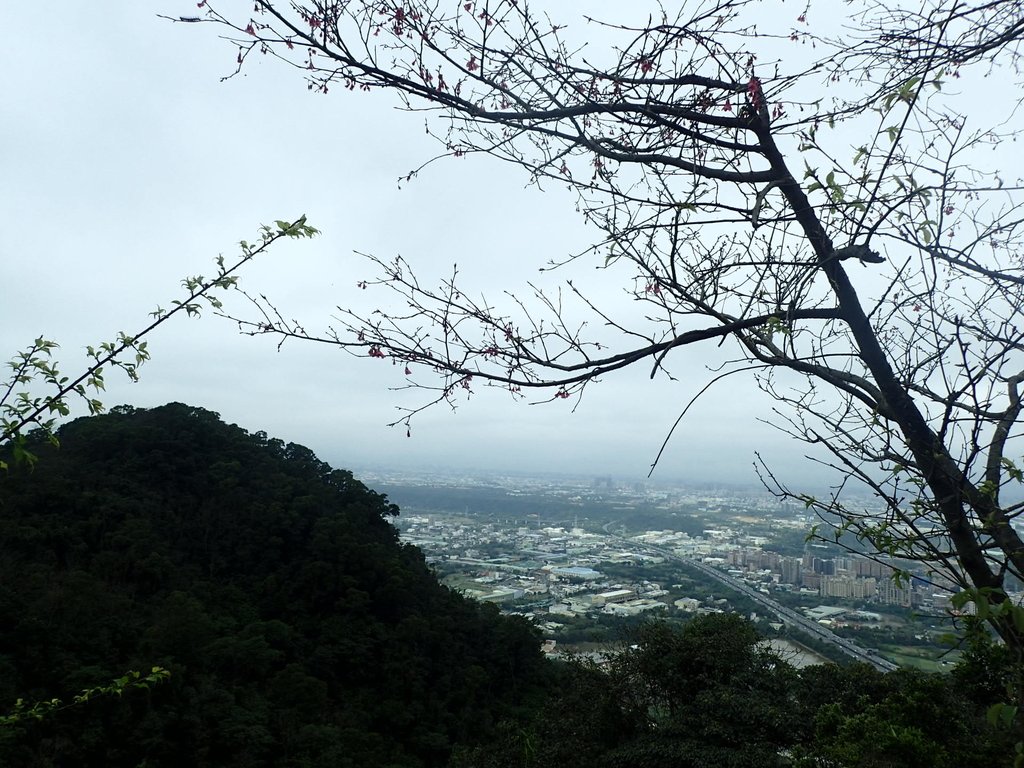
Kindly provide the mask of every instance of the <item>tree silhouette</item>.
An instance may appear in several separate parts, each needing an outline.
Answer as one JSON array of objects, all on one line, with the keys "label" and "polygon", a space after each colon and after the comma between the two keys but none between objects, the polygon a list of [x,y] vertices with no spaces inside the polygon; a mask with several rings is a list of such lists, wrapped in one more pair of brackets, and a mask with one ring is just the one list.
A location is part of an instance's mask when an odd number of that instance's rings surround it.
[{"label": "tree silhouette", "polygon": [[[505,296],[505,305],[464,295],[454,276],[436,286],[420,283],[408,261],[371,258],[381,274],[359,285],[396,292],[407,311],[365,316],[342,309],[335,326],[310,332],[258,297],[256,315],[234,315],[244,332],[325,341],[362,355],[391,360],[429,394],[423,406],[448,402],[481,383],[504,387],[517,396],[530,389],[546,390],[552,399],[575,397],[598,378],[638,363],[669,376],[673,349],[703,341],[729,342],[734,357],[716,378],[745,371],[777,399],[780,426],[798,439],[824,447],[847,479],[825,499],[783,487],[765,464],[764,480],[780,496],[800,499],[819,514],[837,539],[855,535],[878,555],[926,562],[937,584],[964,593],[1018,654],[1024,650],[1024,626],[1006,597],[1007,580],[1024,576],[1024,543],[1012,525],[1023,507],[1003,502],[1002,489],[1023,476],[1006,449],[1019,434],[1020,384],[1024,377],[1024,281],[1020,258],[1021,194],[989,150],[1015,137],[1005,121],[1017,99],[977,107],[969,91],[988,70],[1015,72],[1021,23],[1018,4],[998,1],[970,10],[951,0],[933,0],[918,8],[873,2],[844,17],[813,5],[797,17],[791,6],[721,0],[687,5],[677,13],[660,6],[641,23],[595,22],[554,7],[541,11],[524,2],[354,2],[279,3],[256,0],[252,17],[200,2],[205,20],[230,29],[240,71],[253,55],[268,54],[298,68],[312,91],[389,89],[410,110],[423,111],[445,158],[481,153],[523,167],[533,184],[565,184],[577,195],[577,207],[602,236],[575,257],[632,269],[631,300],[642,307],[601,304],[567,281],[564,294],[537,288],[531,297]],[[848,503],[843,492],[852,482],[868,486],[879,501],[871,510]],[[605,329],[599,341],[565,309],[573,299]]]}]

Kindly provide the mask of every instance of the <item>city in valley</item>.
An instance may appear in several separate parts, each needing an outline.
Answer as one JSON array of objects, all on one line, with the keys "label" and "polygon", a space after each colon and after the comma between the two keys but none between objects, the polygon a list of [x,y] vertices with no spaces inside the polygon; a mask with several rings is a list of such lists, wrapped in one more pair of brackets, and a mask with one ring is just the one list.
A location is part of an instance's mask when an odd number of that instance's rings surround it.
[{"label": "city in valley", "polygon": [[544,633],[546,651],[603,654],[629,640],[629,628],[652,617],[673,621],[704,612],[732,611],[750,617],[772,645],[798,664],[858,660],[887,671],[902,665],[931,670],[946,669],[959,655],[953,640],[958,618],[951,604],[954,584],[914,563],[878,558],[845,543],[807,536],[818,519],[801,505],[781,502],[763,490],[642,483],[623,484],[608,477],[558,479],[517,476],[363,472],[364,479],[402,508],[397,523],[403,541],[419,547],[445,584],[473,599],[500,604],[503,611],[528,616]]}]

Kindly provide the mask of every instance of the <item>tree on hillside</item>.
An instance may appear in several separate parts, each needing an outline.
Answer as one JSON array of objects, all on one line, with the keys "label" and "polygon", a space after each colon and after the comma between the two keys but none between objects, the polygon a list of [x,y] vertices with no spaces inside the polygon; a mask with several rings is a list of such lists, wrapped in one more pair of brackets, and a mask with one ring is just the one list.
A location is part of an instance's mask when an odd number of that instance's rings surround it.
[{"label": "tree on hillside", "polygon": [[984,710],[970,701],[954,676],[903,670],[885,674],[865,665],[812,665],[799,671],[762,644],[754,626],[736,614],[706,614],[681,626],[649,621],[629,635],[629,646],[600,665],[585,659],[573,659],[556,667],[559,680],[545,706],[519,727],[504,727],[493,741],[457,755],[452,766],[482,768],[553,766],[572,768],[727,766],[731,768],[782,766],[809,768],[820,766],[983,767],[1002,764],[1011,745],[1000,731],[985,721]]},{"label": "tree on hillside", "polygon": [[[303,216],[293,222],[276,221],[274,227],[264,225],[260,230],[258,243],[240,242],[241,255],[229,264],[222,256],[217,259],[214,277],[190,276],[181,281],[184,292],[168,309],[157,307],[144,327],[132,334],[119,332],[114,340],[86,348],[89,363],[73,378],[64,374],[54,356],[59,346],[56,342],[40,336],[5,364],[10,371],[5,381],[0,379],[0,472],[8,472],[11,463],[34,465],[37,459],[34,445],[42,436],[50,445],[60,445],[56,430],[57,419],[70,415],[75,398],[84,401],[89,413],[95,415],[105,410],[103,404],[96,396],[105,387],[104,368],[121,369],[133,382],[138,380],[138,369],[149,359],[148,336],[176,315],[199,316],[204,305],[216,310],[223,306],[215,294],[236,286],[239,269],[283,238],[313,237],[317,232]],[[33,701],[17,698],[13,707],[0,715],[0,742],[11,735],[2,729],[42,720],[99,698],[119,697],[127,691],[143,689],[166,679],[169,673],[164,667],[152,666],[148,675],[134,670],[84,689],[68,700],[52,697]]]},{"label": "tree on hillside", "polygon": [[876,553],[921,561],[975,601],[1009,646],[1024,653],[1024,622],[1014,623],[1006,593],[1007,581],[1024,577],[1024,544],[1012,525],[1023,507],[1003,502],[1004,486],[1023,478],[1010,448],[1020,433],[1020,386],[1024,376],[1024,274],[1020,257],[1021,189],[991,151],[1015,137],[1005,120],[1018,100],[1010,87],[1002,103],[972,103],[968,97],[988,70],[1015,74],[1022,22],[1019,4],[1002,0],[972,8],[951,0],[931,0],[920,6],[873,3],[838,19],[836,8],[720,0],[685,4],[677,14],[660,6],[639,22],[592,21],[552,4],[550,14],[522,2],[257,2],[251,17],[204,1],[201,20],[232,28],[239,70],[256,54],[274,55],[300,70],[313,91],[390,89],[409,110],[423,111],[444,157],[483,154],[521,166],[535,185],[564,184],[577,194],[577,207],[602,236],[575,258],[632,270],[629,313],[592,301],[569,281],[567,293],[617,340],[588,335],[560,296],[538,290],[531,300],[513,298],[509,308],[464,296],[453,278],[435,287],[419,282],[408,262],[375,260],[381,276],[362,285],[395,291],[407,308],[402,314],[361,316],[343,309],[336,325],[317,335],[285,319],[272,304],[239,321],[247,332],[324,341],[431,376],[428,401],[444,403],[482,382],[521,393],[545,387],[553,399],[576,397],[598,378],[639,363],[655,375],[670,375],[673,349],[703,341],[729,343],[734,360],[718,377],[747,370],[778,401],[777,418],[790,435],[830,451],[832,465],[874,491],[885,510],[857,508],[844,502],[845,483],[827,500],[804,496],[765,476],[779,494],[802,499],[830,525],[871,545]]}]

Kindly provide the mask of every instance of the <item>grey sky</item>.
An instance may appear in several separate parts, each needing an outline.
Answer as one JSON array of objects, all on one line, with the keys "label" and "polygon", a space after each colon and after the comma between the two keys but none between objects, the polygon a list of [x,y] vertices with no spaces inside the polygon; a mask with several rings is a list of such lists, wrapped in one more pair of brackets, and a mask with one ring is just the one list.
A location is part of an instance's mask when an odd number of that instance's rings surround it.
[{"label": "grey sky", "polygon": [[[233,256],[238,239],[252,239],[259,223],[305,214],[324,234],[316,240],[286,244],[244,271],[241,283],[253,293],[265,293],[312,329],[326,323],[335,305],[375,300],[354,286],[370,272],[356,250],[387,258],[400,253],[425,274],[446,275],[456,262],[468,284],[497,298],[501,291],[521,292],[544,262],[584,248],[591,240],[565,191],[527,189],[523,172],[480,157],[436,164],[399,190],[396,179],[437,152],[422,130],[422,116],[398,111],[388,94],[308,93],[298,74],[269,59],[253,60],[242,76],[219,82],[232,69],[234,52],[210,27],[170,24],[155,15],[195,13],[195,2],[121,2],[14,4],[3,13],[10,38],[0,54],[3,172],[0,197],[6,224],[0,237],[1,343],[8,356],[40,334],[61,342],[63,367],[70,373],[84,367],[83,347],[140,328],[157,304],[166,305],[180,294],[179,281],[187,275],[210,273],[215,255]],[[572,400],[537,406],[513,403],[504,393],[482,389],[454,414],[438,407],[417,419],[412,437],[383,425],[396,417],[394,405],[420,403],[421,394],[389,391],[404,380],[388,362],[353,358],[335,349],[289,344],[277,352],[273,340],[241,338],[228,322],[208,316],[165,326],[149,340],[153,357],[136,385],[112,373],[103,402],[152,406],[175,399],[217,411],[228,421],[307,445],[335,466],[427,466],[503,468],[644,476],[678,410],[707,382],[710,346],[681,351],[672,367],[680,381],[649,381],[646,368],[630,371],[591,388],[574,414]],[[793,482],[815,473],[799,461],[805,450],[758,421],[772,408],[750,379],[735,378],[709,393],[682,423],[658,471],[665,478],[751,482],[755,449],[769,455]],[[611,302],[627,301],[608,273],[583,275]]]}]

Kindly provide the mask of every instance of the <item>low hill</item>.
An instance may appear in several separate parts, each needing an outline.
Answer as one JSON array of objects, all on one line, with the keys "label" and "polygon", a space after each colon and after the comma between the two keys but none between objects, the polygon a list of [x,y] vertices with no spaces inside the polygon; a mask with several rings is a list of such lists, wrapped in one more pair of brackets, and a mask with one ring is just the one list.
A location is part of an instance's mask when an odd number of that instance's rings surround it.
[{"label": "low hill", "polygon": [[60,429],[60,449],[35,443],[36,466],[12,467],[0,485],[0,712],[18,699],[67,698],[82,689],[107,683],[127,670],[166,666],[172,677],[154,689],[94,700],[0,733],[0,765],[135,766],[435,766],[445,764],[454,745],[479,743],[530,694],[544,670],[534,629],[522,621],[500,617],[492,607],[473,604],[437,584],[417,549],[402,545],[388,520],[398,509],[344,471],[331,469],[307,449],[225,424],[214,413],[178,403],[147,410],[119,408],[106,415],[77,420]]}]

